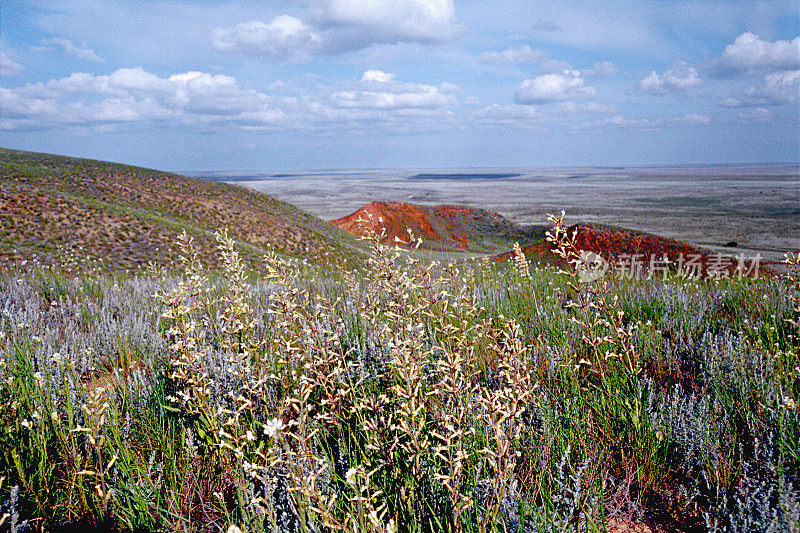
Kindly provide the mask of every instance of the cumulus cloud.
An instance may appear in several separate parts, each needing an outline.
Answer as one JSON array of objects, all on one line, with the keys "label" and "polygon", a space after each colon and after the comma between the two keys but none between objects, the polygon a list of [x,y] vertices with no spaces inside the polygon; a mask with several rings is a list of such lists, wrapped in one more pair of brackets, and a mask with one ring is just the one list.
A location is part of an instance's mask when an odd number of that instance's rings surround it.
[{"label": "cumulus cloud", "polygon": [[481,55],[481,62],[493,65],[518,65],[544,61],[550,58],[548,53],[538,49],[532,49],[528,44],[523,46],[511,47],[501,51],[484,51]]},{"label": "cumulus cloud", "polygon": [[267,23],[257,20],[241,23],[232,28],[218,28],[213,31],[212,45],[221,52],[250,55],[281,61],[303,61],[314,55],[342,53],[357,50],[377,44],[388,44],[406,42],[435,43],[448,41],[458,33],[454,23],[454,9],[452,0],[327,0],[314,9],[310,20],[306,21],[287,15],[277,16]]},{"label": "cumulus cloud", "polygon": [[611,62],[607,61],[596,62],[591,69],[585,69],[581,71],[581,75],[586,78],[607,78],[619,72],[619,70],[617,66]]},{"label": "cumulus cloud", "polygon": [[137,68],[124,68],[107,75],[79,73],[44,83],[28,84],[14,89],[0,88],[0,114],[6,119],[2,124],[3,129],[47,128],[62,125],[92,125],[150,120],[174,119],[193,124],[202,123],[237,124],[272,123],[283,119],[283,112],[274,106],[266,95],[252,90],[241,89],[233,77],[194,71],[177,74],[164,78]]},{"label": "cumulus cloud", "polygon": [[772,106],[800,102],[800,70],[792,70],[790,71],[779,71],[765,76],[763,84],[757,87],[753,85],[746,91],[735,97],[727,97],[720,101],[720,106],[732,108]]},{"label": "cumulus cloud", "polygon": [[540,104],[563,101],[575,98],[590,98],[596,96],[596,92],[594,88],[584,85],[584,81],[579,71],[575,70],[565,70],[559,74],[554,73],[541,75],[532,79],[524,80],[518,87],[516,94],[516,102],[522,104]]},{"label": "cumulus cloud", "polygon": [[19,74],[22,70],[22,66],[14,61],[4,52],[0,49],[0,75],[6,76]]},{"label": "cumulus cloud", "polygon": [[710,63],[709,73],[718,77],[743,76],[763,76],[763,83],[759,86],[752,86],[746,91],[720,101],[721,105],[727,107],[755,107],[781,105],[800,101],[800,36],[792,40],[765,41],[752,32],[745,32],[737,37],[733,43],[727,46],[720,57]]},{"label": "cumulus cloud", "polygon": [[48,39],[42,39],[39,46],[34,48],[37,50],[51,50],[56,47],[60,48],[62,52],[87,61],[94,62],[105,62],[105,59],[96,54],[94,50],[83,45],[79,46],[75,45],[72,40],[55,37]]},{"label": "cumulus cloud", "polygon": [[321,24],[374,30],[372,37],[380,42],[438,42],[452,38],[456,32],[453,26],[454,11],[453,0],[327,0],[320,11]]},{"label": "cumulus cloud", "polygon": [[386,73],[382,71],[378,70],[369,70],[365,71],[362,77],[362,82],[371,82],[386,83],[392,81],[395,75],[391,73]]},{"label": "cumulus cloud", "polygon": [[649,75],[640,81],[640,88],[644,91],[654,95],[661,96],[671,93],[675,93],[682,92],[690,88],[702,85],[703,81],[695,67],[683,61],[679,61],[670,69],[661,74],[652,71]]},{"label": "cumulus cloud", "polygon": [[223,52],[265,57],[271,59],[281,61],[298,61],[306,59],[311,55],[319,50],[322,45],[322,38],[299,19],[287,15],[283,15],[274,18],[268,23],[255,20],[239,24],[229,29],[219,28],[214,31],[213,44],[216,49]]},{"label": "cumulus cloud", "polygon": [[369,70],[364,73],[360,82],[350,89],[333,92],[330,96],[329,101],[336,108],[385,110],[416,109],[439,109],[456,103],[454,93],[458,91],[457,87],[448,83],[437,86],[396,81],[393,74],[383,72],[379,70]]},{"label": "cumulus cloud", "polygon": [[748,92],[750,100],[758,104],[762,104],[777,105],[787,103],[792,103],[800,101],[800,70],[794,70],[792,71],[782,71],[773,73],[766,76],[764,86],[760,88],[755,88],[751,87]]},{"label": "cumulus cloud", "polygon": [[721,56],[711,63],[710,73],[716,76],[749,75],[764,74],[782,70],[793,70],[800,69],[800,36],[791,41],[785,40],[780,40],[773,42],[763,40],[757,35],[748,31],[738,36],[733,43],[726,46]]}]

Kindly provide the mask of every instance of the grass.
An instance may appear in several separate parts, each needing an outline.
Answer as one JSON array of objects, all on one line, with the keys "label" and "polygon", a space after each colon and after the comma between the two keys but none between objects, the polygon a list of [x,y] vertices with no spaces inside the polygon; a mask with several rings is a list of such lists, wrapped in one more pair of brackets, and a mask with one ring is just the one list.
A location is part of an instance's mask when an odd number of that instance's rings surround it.
[{"label": "grass", "polygon": [[[159,269],[149,273],[74,273],[56,268],[4,269],[0,275],[0,395],[9,406],[0,411],[0,523],[11,530],[247,531],[617,531],[625,524],[657,531],[796,531],[800,524],[800,345],[800,272],[786,278],[695,280],[684,278],[582,281],[573,269],[532,268],[520,251],[509,265],[466,264],[437,265],[372,240],[369,260],[362,269],[327,268],[267,251],[263,263],[253,268],[231,235],[216,233],[219,271],[202,267],[196,238],[185,232],[175,246],[184,260],[180,276]],[[568,266],[576,256],[560,219],[549,237]]]},{"label": "grass", "polygon": [[175,264],[178,254],[172,243],[184,230],[194,235],[200,260],[211,267],[216,260],[214,233],[218,227],[228,227],[231,235],[242,246],[243,257],[256,266],[269,246],[286,255],[330,263],[334,259],[351,266],[363,259],[364,247],[349,234],[289,204],[238,186],[208,181],[131,166],[0,148],[0,258],[4,263],[62,265],[67,254],[85,268],[100,265],[103,270],[125,270],[150,265],[165,269]]}]

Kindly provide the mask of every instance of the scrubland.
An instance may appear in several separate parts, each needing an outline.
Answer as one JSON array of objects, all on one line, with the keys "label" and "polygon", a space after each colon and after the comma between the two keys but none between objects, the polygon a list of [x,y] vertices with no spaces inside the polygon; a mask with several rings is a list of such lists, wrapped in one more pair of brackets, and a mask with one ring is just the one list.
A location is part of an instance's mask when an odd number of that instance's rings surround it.
[{"label": "scrubland", "polygon": [[796,255],[786,277],[696,280],[674,273],[663,279],[585,279],[574,270],[577,251],[559,218],[549,234],[568,268],[532,267],[521,254],[505,265],[422,262],[413,251],[385,246],[375,235],[365,268],[335,269],[268,252],[258,269],[243,261],[234,240],[218,232],[220,271],[200,268],[188,234],[176,246],[185,261],[174,269],[127,275],[48,268],[2,270],[0,284],[0,524],[11,531],[92,530],[151,531],[620,531],[627,525],[638,531],[797,531],[800,526],[800,274]]}]

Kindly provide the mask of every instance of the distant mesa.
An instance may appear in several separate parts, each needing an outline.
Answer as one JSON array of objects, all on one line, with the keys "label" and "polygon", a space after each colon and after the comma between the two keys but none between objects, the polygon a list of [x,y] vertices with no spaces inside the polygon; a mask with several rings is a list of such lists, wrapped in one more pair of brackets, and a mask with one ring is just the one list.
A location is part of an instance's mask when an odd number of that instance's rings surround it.
[{"label": "distant mesa", "polygon": [[410,244],[408,229],[412,231],[415,239],[422,238],[422,248],[443,251],[457,251],[496,252],[506,248],[515,241],[532,242],[541,234],[541,228],[529,228],[521,226],[505,218],[500,214],[483,209],[465,206],[443,205],[430,206],[399,202],[375,201],[366,205],[352,214],[332,221],[334,225],[357,236],[365,236],[369,230],[369,223],[359,222],[359,219],[370,220],[379,233],[381,228],[386,228],[386,235],[382,241],[386,244]]}]

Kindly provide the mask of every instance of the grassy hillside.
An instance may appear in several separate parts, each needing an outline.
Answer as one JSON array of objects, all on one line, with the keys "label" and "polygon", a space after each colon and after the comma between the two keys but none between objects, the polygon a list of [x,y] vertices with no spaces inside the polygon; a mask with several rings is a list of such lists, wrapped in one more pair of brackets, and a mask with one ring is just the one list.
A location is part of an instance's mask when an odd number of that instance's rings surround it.
[{"label": "grassy hillside", "polygon": [[196,239],[201,259],[206,263],[215,260],[213,231],[226,227],[250,260],[260,257],[268,244],[287,254],[314,259],[336,258],[349,261],[357,255],[361,245],[351,235],[291,205],[266,195],[237,186],[213,182],[142,168],[98,161],[4,149],[0,149],[0,260],[18,262],[35,260],[48,265],[63,261],[101,260],[107,266],[125,268],[153,263],[157,265],[172,264],[177,256],[173,247],[176,235],[185,229]]}]

